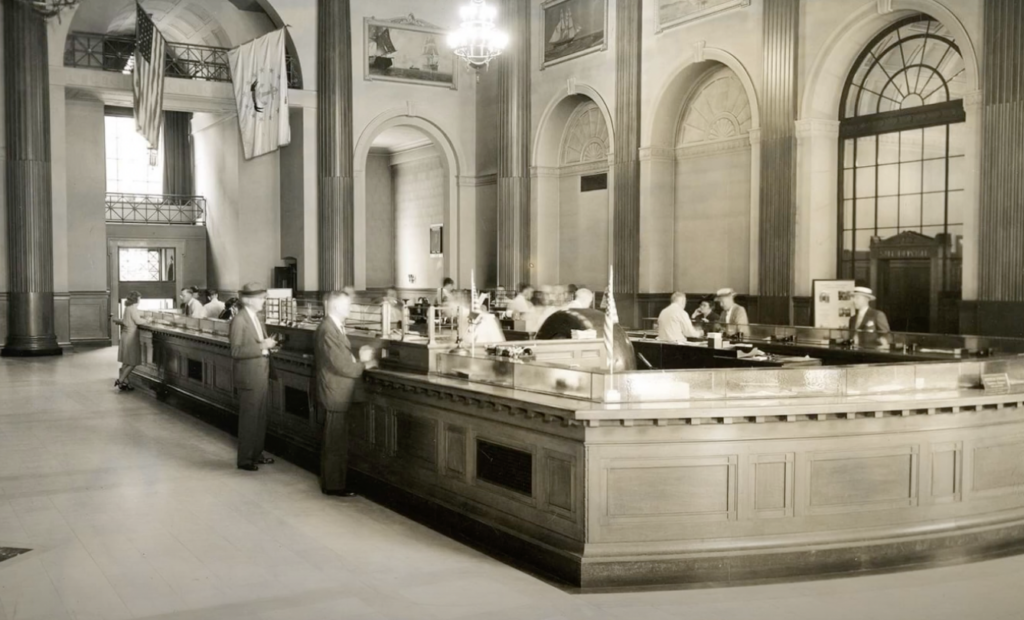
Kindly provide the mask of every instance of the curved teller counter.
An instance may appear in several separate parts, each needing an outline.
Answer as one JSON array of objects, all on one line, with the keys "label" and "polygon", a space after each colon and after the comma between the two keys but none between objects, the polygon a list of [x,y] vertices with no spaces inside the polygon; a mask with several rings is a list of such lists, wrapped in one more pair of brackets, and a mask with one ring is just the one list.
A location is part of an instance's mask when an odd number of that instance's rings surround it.
[{"label": "curved teller counter", "polygon": [[[1024,549],[1024,362],[1022,341],[1003,339],[978,341],[951,336],[930,355],[925,337],[894,336],[895,352],[865,351],[875,363],[848,365],[853,349],[844,347],[841,366],[828,353],[839,348],[768,337],[757,347],[790,346],[787,357],[809,357],[818,345],[821,363],[731,367],[720,362],[682,369],[653,369],[608,373],[601,340],[518,343],[532,358],[487,355],[483,347],[455,354],[423,344],[372,339],[382,349],[383,367],[367,374],[368,406],[350,413],[350,468],[364,494],[436,528],[584,588],[797,578],[956,561]],[[143,329],[146,364],[132,380],[138,385],[230,420],[234,405],[224,336],[156,322]],[[275,354],[270,432],[298,463],[315,456],[319,429],[315,409],[308,404],[310,360],[297,337],[294,348]],[[390,353],[423,346],[429,366],[389,363]]]}]

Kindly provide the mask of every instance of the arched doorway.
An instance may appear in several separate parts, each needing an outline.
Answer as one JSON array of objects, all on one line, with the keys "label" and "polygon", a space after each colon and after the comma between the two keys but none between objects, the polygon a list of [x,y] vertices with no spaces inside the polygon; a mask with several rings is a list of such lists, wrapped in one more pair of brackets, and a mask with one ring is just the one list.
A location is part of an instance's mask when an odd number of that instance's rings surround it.
[{"label": "arched doorway", "polygon": [[[896,22],[878,34],[861,52],[845,82],[840,110],[838,274],[876,289],[879,307],[886,311],[894,330],[956,332],[962,277],[967,142],[963,101],[966,89],[965,64],[953,32],[928,15],[915,15]],[[935,253],[887,250],[880,261],[878,247],[897,245],[892,240],[911,238],[905,233],[913,233],[916,240],[936,245]]]},{"label": "arched doorway", "polygon": [[395,285],[410,291],[436,290],[444,277],[454,277],[458,285],[467,268],[460,271],[459,176],[461,158],[446,134],[434,123],[422,117],[409,115],[406,109],[383,112],[362,131],[354,152],[354,212],[355,241],[354,245],[355,285],[360,291]]},{"label": "arched doorway", "polygon": [[571,283],[592,288],[600,288],[607,277],[612,235],[612,189],[614,181],[610,165],[612,154],[612,133],[607,109],[595,92],[582,93],[578,87],[577,94],[563,93],[556,98],[546,112],[540,126],[534,154],[534,179],[532,195],[532,251],[534,267],[533,284]]}]

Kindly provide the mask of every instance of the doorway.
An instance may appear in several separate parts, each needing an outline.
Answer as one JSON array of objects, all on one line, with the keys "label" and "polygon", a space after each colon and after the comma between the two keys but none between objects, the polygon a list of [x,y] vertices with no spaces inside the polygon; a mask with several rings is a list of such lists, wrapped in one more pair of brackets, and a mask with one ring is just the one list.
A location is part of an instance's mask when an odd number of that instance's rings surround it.
[{"label": "doorway", "polygon": [[879,307],[887,314],[892,331],[925,333],[930,331],[931,287],[931,277],[932,261],[928,259],[880,260],[878,276]]},{"label": "doorway", "polygon": [[[177,294],[180,289],[185,252],[184,242],[173,240],[141,239],[108,239],[108,278],[110,293],[110,306],[113,318],[121,318],[124,299],[132,290],[141,293],[140,309],[149,310],[174,309],[177,303]],[[116,328],[111,331],[112,343],[116,346],[119,342],[119,332]]]}]

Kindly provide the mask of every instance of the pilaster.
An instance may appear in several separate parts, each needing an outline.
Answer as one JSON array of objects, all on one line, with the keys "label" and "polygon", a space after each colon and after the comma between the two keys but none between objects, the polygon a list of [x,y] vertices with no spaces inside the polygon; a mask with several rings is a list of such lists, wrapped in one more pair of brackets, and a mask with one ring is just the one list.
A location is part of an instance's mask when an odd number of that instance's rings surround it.
[{"label": "pilaster", "polygon": [[337,290],[354,283],[354,159],[351,18],[350,0],[318,0],[318,35],[317,48],[318,62],[317,117],[319,260],[318,280],[320,291]]},{"label": "pilaster", "polygon": [[622,324],[630,326],[640,326],[637,314],[637,296],[639,292],[641,259],[640,252],[640,195],[641,191],[640,156],[641,80],[643,0],[629,2],[616,2],[616,38],[615,53],[616,71],[615,94],[616,99],[615,124],[613,235],[612,253],[615,270],[615,290]]}]

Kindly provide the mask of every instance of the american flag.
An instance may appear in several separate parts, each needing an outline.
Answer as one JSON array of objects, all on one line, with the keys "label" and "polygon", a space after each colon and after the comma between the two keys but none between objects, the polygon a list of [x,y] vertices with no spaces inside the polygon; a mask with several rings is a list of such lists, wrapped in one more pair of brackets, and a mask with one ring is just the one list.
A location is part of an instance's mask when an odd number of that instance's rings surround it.
[{"label": "american flag", "polygon": [[134,109],[137,130],[147,141],[152,149],[158,149],[163,120],[164,74],[165,41],[150,17],[137,2],[136,47],[133,75]]},{"label": "american flag", "polygon": [[608,284],[605,293],[604,305],[606,305],[604,330],[604,342],[609,361],[609,367],[614,369],[614,328],[618,321],[618,317],[613,294],[613,269],[610,265]]}]

